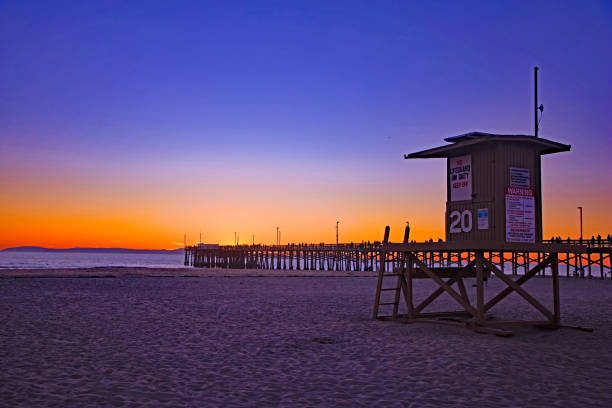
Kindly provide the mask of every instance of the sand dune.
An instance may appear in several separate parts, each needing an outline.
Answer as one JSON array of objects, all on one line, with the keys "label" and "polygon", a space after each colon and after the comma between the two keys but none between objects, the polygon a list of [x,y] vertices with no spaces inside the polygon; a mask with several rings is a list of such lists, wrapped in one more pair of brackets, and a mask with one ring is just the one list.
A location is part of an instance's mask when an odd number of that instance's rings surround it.
[{"label": "sand dune", "polygon": [[[513,338],[501,338],[446,326],[372,321],[371,312],[376,279],[371,276],[283,277],[288,271],[270,272],[268,277],[253,277],[243,271],[208,271],[189,269],[172,273],[199,277],[159,279],[151,276],[173,276],[169,271],[99,270],[94,273],[115,279],[78,279],[73,276],[92,276],[90,271],[0,272],[0,332],[0,406],[12,407],[153,406],[183,407],[220,406],[253,407],[275,406],[402,407],[477,406],[583,407],[612,406],[612,313],[612,281],[561,279],[563,323],[595,327],[593,334],[564,328],[554,331],[521,327]],[[513,295],[494,309],[494,315],[522,317],[531,313],[520,297]],[[548,301],[550,279],[534,279],[528,287]],[[415,290],[424,297],[432,286],[423,280]],[[490,291],[503,285],[494,279],[489,282]],[[74,277],[41,279],[36,274]],[[446,298],[435,305],[442,308],[453,303]],[[256,271],[250,275],[264,275],[269,272]],[[7,276],[31,276],[22,280]]]}]

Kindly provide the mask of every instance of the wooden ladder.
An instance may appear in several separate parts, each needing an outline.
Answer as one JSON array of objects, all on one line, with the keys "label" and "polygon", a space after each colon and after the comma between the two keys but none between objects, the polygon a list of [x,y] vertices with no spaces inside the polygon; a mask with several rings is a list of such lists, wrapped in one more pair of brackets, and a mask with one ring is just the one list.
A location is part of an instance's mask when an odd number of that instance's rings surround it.
[{"label": "wooden ladder", "polygon": [[[391,272],[386,272],[387,268],[387,262],[393,262],[386,259],[386,254],[382,251],[380,255],[381,256],[377,287],[375,297],[374,314],[373,318],[380,320],[395,320],[398,316],[399,306],[402,288],[406,286],[402,285],[405,281],[404,273],[406,267],[404,258],[401,261],[401,267]],[[380,310],[381,306],[391,306],[392,304],[393,307],[391,315],[380,315]],[[395,286],[388,287],[384,287],[385,280],[390,280],[384,278],[390,278],[392,277],[396,277]],[[388,292],[394,292],[393,301],[384,298],[383,294]]]}]

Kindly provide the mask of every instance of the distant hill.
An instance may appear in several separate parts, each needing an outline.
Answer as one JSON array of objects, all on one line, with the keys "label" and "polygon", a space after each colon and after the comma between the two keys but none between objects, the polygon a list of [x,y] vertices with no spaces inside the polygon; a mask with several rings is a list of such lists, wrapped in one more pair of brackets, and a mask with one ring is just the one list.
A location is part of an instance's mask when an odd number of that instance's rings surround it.
[{"label": "distant hill", "polygon": [[7,248],[0,251],[15,252],[52,252],[75,253],[120,253],[143,254],[181,254],[185,252],[183,248],[172,250],[133,249],[119,248],[82,248],[78,247],[74,248],[57,249],[34,246],[20,246],[22,247]]}]

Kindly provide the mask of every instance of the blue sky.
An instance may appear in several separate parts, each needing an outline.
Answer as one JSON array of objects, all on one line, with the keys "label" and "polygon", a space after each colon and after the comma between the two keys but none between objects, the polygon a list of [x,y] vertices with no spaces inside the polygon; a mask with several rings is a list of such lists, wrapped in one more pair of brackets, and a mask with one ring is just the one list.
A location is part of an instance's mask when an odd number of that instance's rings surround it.
[{"label": "blue sky", "polygon": [[[612,81],[612,5],[607,1],[473,2],[438,1],[240,2],[41,2],[0,1],[0,156],[5,185],[22,182],[20,174],[43,173],[78,174],[86,184],[124,177],[134,184],[146,174],[162,179],[195,174],[213,174],[239,186],[249,174],[264,180],[286,172],[302,179],[312,177],[319,183],[354,185],[356,180],[405,188],[422,188],[438,202],[443,191],[443,163],[403,162],[402,154],[442,144],[442,138],[474,130],[505,133],[533,133],[533,65],[540,66],[540,102],[545,105],[541,136],[573,145],[573,152],[562,159],[544,159],[544,187],[556,191],[579,185],[587,203],[601,213],[599,201],[612,198],[607,186],[610,180]],[[418,209],[424,204],[404,202]]]}]

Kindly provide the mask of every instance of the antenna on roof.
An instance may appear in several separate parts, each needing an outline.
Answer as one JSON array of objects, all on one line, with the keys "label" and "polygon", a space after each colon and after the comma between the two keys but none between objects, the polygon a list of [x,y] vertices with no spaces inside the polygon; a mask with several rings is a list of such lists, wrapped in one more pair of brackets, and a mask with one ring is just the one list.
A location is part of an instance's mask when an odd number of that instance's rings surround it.
[{"label": "antenna on roof", "polygon": [[537,66],[534,66],[534,123],[535,137],[538,137],[539,129],[538,110],[542,113],[544,108],[542,104],[538,105],[538,68]]}]

